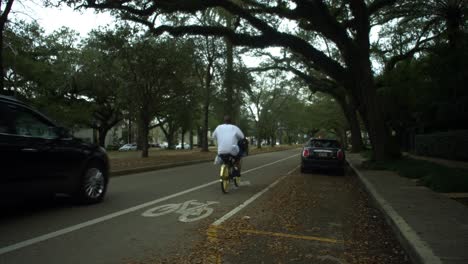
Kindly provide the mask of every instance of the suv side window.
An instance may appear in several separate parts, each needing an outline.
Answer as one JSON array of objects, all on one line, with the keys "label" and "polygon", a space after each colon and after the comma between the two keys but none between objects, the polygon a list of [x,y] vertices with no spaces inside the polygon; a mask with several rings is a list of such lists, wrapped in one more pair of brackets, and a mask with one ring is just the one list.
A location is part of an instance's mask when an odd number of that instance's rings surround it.
[{"label": "suv side window", "polygon": [[54,127],[49,123],[43,120],[29,110],[15,105],[9,105],[10,111],[14,117],[14,123],[13,127],[14,131],[14,134],[21,136],[33,137],[44,138],[48,139],[57,138],[57,134],[53,130]]}]

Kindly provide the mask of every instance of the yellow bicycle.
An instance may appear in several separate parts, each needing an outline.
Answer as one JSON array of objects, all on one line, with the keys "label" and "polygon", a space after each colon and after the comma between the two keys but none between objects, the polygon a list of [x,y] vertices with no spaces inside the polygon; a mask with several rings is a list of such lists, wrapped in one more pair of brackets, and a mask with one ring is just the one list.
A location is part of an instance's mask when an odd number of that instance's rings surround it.
[{"label": "yellow bicycle", "polygon": [[228,193],[230,183],[233,182],[236,187],[240,187],[240,177],[236,174],[234,166],[236,160],[234,156],[227,154],[221,154],[219,156],[223,162],[220,169],[220,181],[221,189],[224,194]]}]

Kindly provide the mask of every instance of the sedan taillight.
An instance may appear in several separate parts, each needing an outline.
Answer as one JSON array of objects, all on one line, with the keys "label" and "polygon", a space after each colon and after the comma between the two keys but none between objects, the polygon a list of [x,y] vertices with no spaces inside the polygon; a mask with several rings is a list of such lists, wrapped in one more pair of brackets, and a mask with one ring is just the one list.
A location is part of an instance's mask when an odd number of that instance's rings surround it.
[{"label": "sedan taillight", "polygon": [[344,158],[344,154],[342,150],[338,150],[337,154],[337,158],[340,160],[343,160]]},{"label": "sedan taillight", "polygon": [[310,153],[309,149],[304,149],[302,155],[303,157],[307,157],[311,154]]}]

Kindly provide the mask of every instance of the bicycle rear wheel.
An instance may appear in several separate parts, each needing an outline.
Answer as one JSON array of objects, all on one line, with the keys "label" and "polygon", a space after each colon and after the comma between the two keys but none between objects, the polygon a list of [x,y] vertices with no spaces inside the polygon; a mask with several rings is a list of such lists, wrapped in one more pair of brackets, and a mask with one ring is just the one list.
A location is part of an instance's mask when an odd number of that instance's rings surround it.
[{"label": "bicycle rear wheel", "polygon": [[[242,165],[242,160],[241,158],[238,165],[240,166],[236,169],[238,170],[235,174],[234,173],[235,177],[233,177],[233,180],[236,187],[239,187],[240,185],[241,179],[240,175],[240,171],[242,166],[241,163]],[[234,170],[234,168],[231,169]]]},{"label": "bicycle rear wheel", "polygon": [[222,192],[226,194],[227,192],[228,194],[229,184],[229,168],[227,165],[223,164],[222,166],[221,164],[220,177],[220,183]]}]

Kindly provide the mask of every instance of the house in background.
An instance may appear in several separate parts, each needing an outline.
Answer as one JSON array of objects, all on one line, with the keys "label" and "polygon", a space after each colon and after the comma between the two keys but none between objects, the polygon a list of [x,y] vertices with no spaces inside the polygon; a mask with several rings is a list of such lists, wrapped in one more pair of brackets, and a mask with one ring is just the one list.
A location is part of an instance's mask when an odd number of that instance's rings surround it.
[{"label": "house in background", "polygon": [[[120,146],[121,144],[121,140],[123,135],[123,131],[122,126],[118,125],[116,125],[110,130],[107,133],[104,146],[107,148],[110,146]],[[90,128],[82,128],[75,131],[73,131],[73,136],[80,139],[84,140],[86,142],[97,144],[98,133],[96,129]]]}]

